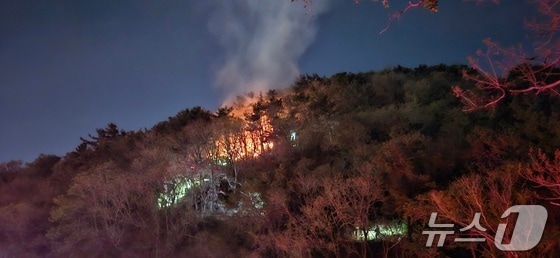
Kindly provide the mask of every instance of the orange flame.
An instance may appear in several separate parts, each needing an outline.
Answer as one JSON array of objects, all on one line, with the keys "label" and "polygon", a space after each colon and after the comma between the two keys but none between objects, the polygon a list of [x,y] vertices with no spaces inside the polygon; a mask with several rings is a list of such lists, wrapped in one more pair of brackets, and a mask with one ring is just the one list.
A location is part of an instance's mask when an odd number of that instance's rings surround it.
[{"label": "orange flame", "polygon": [[216,140],[215,144],[217,156],[220,159],[238,160],[251,158],[255,158],[270,150],[274,147],[274,143],[267,138],[272,134],[274,130],[270,122],[270,119],[265,115],[263,115],[258,122],[256,129],[250,127],[249,123],[245,120],[243,120],[244,123],[242,131],[238,133],[231,133],[227,135],[223,135]]}]

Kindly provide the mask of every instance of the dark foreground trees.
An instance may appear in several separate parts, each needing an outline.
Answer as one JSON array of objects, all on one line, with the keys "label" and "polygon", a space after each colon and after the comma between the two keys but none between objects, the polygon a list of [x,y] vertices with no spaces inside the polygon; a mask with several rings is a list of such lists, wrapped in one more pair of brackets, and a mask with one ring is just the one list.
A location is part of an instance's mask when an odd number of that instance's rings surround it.
[{"label": "dark foreground trees", "polygon": [[[464,88],[476,87],[461,80],[462,66],[439,65],[389,69],[361,74],[341,73],[330,77],[302,76],[289,91],[258,94],[244,108],[222,109],[216,114],[198,108],[188,109],[149,130],[125,133],[111,124],[64,157],[42,156],[32,163],[11,162],[0,165],[0,224],[1,250],[8,256],[162,257],[173,256],[215,257],[348,257],[473,256],[556,256],[558,248],[558,153],[560,139],[556,127],[560,107],[555,96],[510,96],[493,112],[464,113],[461,101],[453,96],[450,85],[460,84]],[[549,216],[541,244],[525,253],[504,253],[493,245],[497,224],[514,221],[499,217],[506,208],[520,204],[539,204],[547,208]],[[468,225],[477,212],[481,213],[481,225],[489,231],[471,233],[485,238],[483,243],[462,244],[453,242],[453,236],[441,247],[425,248],[427,237],[423,232],[433,212],[438,212],[438,223],[453,223],[459,229]]]}]

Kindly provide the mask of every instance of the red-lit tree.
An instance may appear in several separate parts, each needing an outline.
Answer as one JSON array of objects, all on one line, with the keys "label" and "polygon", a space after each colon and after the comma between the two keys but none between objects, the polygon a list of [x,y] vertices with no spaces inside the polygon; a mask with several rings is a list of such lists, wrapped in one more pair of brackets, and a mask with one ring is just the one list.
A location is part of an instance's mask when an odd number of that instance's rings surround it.
[{"label": "red-lit tree", "polygon": [[[501,218],[502,213],[511,206],[519,203],[530,204],[531,198],[527,190],[518,187],[520,177],[515,171],[515,164],[508,164],[484,174],[472,174],[464,176],[456,180],[444,191],[433,191],[418,197],[419,203],[408,203],[408,213],[415,219],[423,221],[430,217],[431,212],[437,212],[436,224],[451,223],[455,225],[454,235],[447,236],[445,246],[453,247],[462,244],[454,242],[453,237],[478,237],[486,239],[481,243],[469,243],[465,247],[471,250],[473,257],[477,257],[477,252],[482,252],[484,257],[500,257],[504,254],[508,257],[517,257],[523,254],[515,252],[504,253],[497,249],[494,244],[497,226],[501,223],[511,224],[511,216],[505,219]],[[481,212],[479,223],[483,230],[472,228],[462,233],[455,229],[463,229],[469,226],[477,212]],[[504,243],[510,241],[505,238]],[[425,231],[431,231],[427,227]],[[424,236],[423,241],[428,237]]]},{"label": "red-lit tree", "polygon": [[456,97],[460,98],[465,103],[465,110],[470,111],[482,108],[493,108],[508,95],[528,93],[536,94],[547,93],[558,95],[557,89],[560,85],[560,71],[558,67],[560,60],[560,39],[558,33],[560,26],[560,2],[552,0],[537,0],[532,2],[537,6],[538,15],[525,23],[531,34],[532,46],[504,47],[489,39],[483,40],[487,50],[479,50],[476,57],[468,57],[470,64],[476,73],[465,72],[464,77],[476,83],[476,89],[466,90],[459,87],[454,87],[453,91]]},{"label": "red-lit tree", "polygon": [[530,153],[531,161],[530,165],[520,170],[523,177],[536,184],[540,188],[544,188],[545,192],[538,196],[549,201],[552,205],[560,206],[560,150],[556,151],[552,159],[548,158],[546,154],[539,150],[537,153]]},{"label": "red-lit tree", "polygon": [[[558,33],[560,29],[560,3],[555,0],[536,0],[531,2],[536,6],[537,15],[531,19],[526,21],[526,27],[532,34],[529,39],[533,46],[505,47],[489,39],[483,41],[486,46],[486,50],[478,50],[475,57],[468,57],[469,62],[475,73],[466,70],[464,74],[466,79],[476,83],[476,89],[464,89],[458,86],[453,87],[454,94],[464,102],[466,111],[471,111],[483,108],[493,108],[509,94],[531,93],[535,94],[546,93],[559,94],[557,90],[560,85],[560,70],[558,66],[560,59],[560,39]],[[439,0],[420,0],[414,1],[410,0],[401,10],[391,15],[387,25],[380,33],[387,31],[391,24],[412,8],[423,7],[432,12],[438,12]],[[381,0],[373,0],[380,3],[385,7],[397,1]],[[475,2],[490,2],[499,3],[499,0],[471,0]],[[313,0],[300,0],[307,5],[312,4]],[[361,0],[355,0],[357,4]]]}]

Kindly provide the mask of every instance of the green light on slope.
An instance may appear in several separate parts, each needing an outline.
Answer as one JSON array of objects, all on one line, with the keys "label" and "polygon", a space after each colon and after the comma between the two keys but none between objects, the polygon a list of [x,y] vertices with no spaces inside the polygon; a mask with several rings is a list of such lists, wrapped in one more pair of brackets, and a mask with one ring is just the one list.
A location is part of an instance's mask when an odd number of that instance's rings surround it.
[{"label": "green light on slope", "polygon": [[[400,237],[406,235],[407,231],[407,226],[405,222],[399,221],[385,224],[374,224],[366,233],[361,229],[357,226],[354,232],[354,239],[359,241],[370,240],[379,240],[388,239],[396,237]],[[366,239],[366,234],[368,235]]]},{"label": "green light on slope", "polygon": [[191,179],[185,178],[177,178],[170,182],[166,182],[163,188],[163,192],[159,194],[158,200],[158,204],[159,208],[169,207],[176,204],[181,200],[186,197],[188,191],[194,184],[201,183],[197,180],[193,183]]}]

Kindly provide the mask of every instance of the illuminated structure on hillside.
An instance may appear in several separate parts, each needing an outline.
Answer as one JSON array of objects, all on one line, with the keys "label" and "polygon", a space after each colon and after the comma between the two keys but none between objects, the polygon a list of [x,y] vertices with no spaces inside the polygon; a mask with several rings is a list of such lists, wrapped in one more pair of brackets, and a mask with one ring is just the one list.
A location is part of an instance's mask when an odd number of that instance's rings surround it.
[{"label": "illuminated structure on hillside", "polygon": [[[158,206],[161,208],[174,206],[191,194],[195,192],[205,195],[211,192],[215,194],[211,196],[205,196],[204,200],[201,206],[220,207],[217,196],[218,192],[216,189],[222,181],[231,182],[234,189],[237,182],[237,172],[236,162],[238,161],[256,158],[269,151],[274,147],[274,143],[269,139],[274,131],[269,119],[266,115],[262,115],[258,120],[250,122],[235,117],[220,121],[215,123],[216,129],[212,132],[213,136],[208,145],[204,147],[206,150],[202,156],[206,156],[206,160],[211,161],[201,166],[188,161],[179,160],[177,164],[179,164],[174,170],[175,177],[167,182],[163,185],[163,190],[158,197]],[[222,168],[210,168],[214,165],[229,166],[228,169],[233,169],[233,178],[228,178]],[[253,203],[255,199],[260,199],[260,194],[255,192],[255,196],[249,196]],[[255,204],[251,206],[262,207],[263,204]],[[206,202],[212,202],[212,205],[206,205]]]}]

